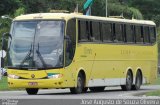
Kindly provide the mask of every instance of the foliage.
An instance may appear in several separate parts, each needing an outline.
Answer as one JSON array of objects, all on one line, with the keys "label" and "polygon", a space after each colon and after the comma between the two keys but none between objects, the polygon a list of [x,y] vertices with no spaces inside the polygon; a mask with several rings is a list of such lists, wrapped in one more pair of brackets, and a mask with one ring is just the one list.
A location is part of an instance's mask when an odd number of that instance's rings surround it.
[{"label": "foliage", "polygon": [[[108,0],[108,16],[119,16],[123,14],[123,15],[125,18],[129,18],[130,20],[134,15],[134,18],[138,19],[142,19],[143,17],[141,13],[138,9],[132,7],[128,7],[130,6],[124,4],[124,3],[118,1],[120,0]],[[92,15],[99,16],[106,16],[106,0],[95,0],[95,1],[92,7]]]},{"label": "foliage", "polygon": [[13,14],[15,9],[17,9],[19,6],[20,1],[18,0],[0,0],[0,17],[2,15],[9,14]]},{"label": "foliage", "polygon": [[[47,12],[48,1],[47,3],[47,1],[49,0],[21,0],[21,5],[26,9],[26,13],[34,13],[43,12]],[[56,0],[52,0],[54,1]]]},{"label": "foliage", "polygon": [[128,5],[132,6],[140,10],[143,15],[145,19],[152,20],[154,20],[156,22],[157,26],[160,26],[160,17],[159,19],[160,15],[159,17],[160,11],[160,2],[157,0],[131,0],[133,1],[128,4]]},{"label": "foliage", "polygon": [[126,18],[132,19],[131,18],[139,19],[143,19],[143,17],[139,10],[135,8],[126,6],[124,6],[126,5],[122,6],[119,4],[110,4],[109,7],[109,14],[112,16],[118,15],[116,14],[122,15]]},{"label": "foliage", "polygon": [[[149,92],[144,95],[148,96],[160,96],[160,90],[156,90],[156,91]],[[160,85],[160,75],[158,75],[158,77],[156,81],[154,81],[156,82],[151,85]]]},{"label": "foliage", "polygon": [[[71,12],[73,12],[76,6],[76,4],[79,4],[79,8],[80,12],[84,12],[82,8],[85,1],[86,0],[2,0],[0,4],[1,4],[0,7],[2,7],[0,10],[0,15],[11,14],[12,16],[16,16],[21,14],[19,13],[34,13],[45,12],[49,12],[49,10],[54,9],[62,10],[67,10]],[[126,18],[131,18],[133,14],[135,17],[136,18],[140,18],[141,20],[142,16],[141,13],[136,9],[132,7],[133,8],[127,7],[129,6],[125,4],[122,2],[127,2],[124,0],[108,0],[109,3],[108,6],[109,15],[120,15],[122,12]],[[96,16],[105,16],[105,8],[106,0],[94,0],[94,3],[92,7],[92,14]],[[8,8],[9,7],[11,8]],[[1,12],[2,11],[4,12]]]},{"label": "foliage", "polygon": [[[6,19],[8,20],[0,19],[0,40],[1,40],[2,34],[6,32],[9,32],[10,24],[11,24],[11,20]],[[1,45],[1,41],[0,42],[0,47]]]},{"label": "foliage", "polygon": [[155,91],[144,94],[147,96],[160,96],[160,90]]},{"label": "foliage", "polygon": [[[12,16],[16,16],[21,14],[22,13],[31,13],[48,12],[52,9],[59,9],[67,10],[71,12],[73,12],[76,6],[76,4],[79,4],[79,8],[80,12],[84,12],[82,8],[85,1],[86,0],[1,0],[0,3],[0,15],[10,14]],[[108,0],[108,11],[110,16],[113,15],[121,15],[123,12],[123,15],[127,18],[132,18],[133,14],[135,18],[142,19],[142,17],[144,17],[144,19],[155,20],[159,25],[159,16],[156,15],[160,13],[160,2],[157,0]],[[94,0],[94,3],[92,7],[92,14],[98,16],[105,16],[105,9],[106,0]],[[142,15],[141,13],[143,13],[143,16]]]},{"label": "foliage", "polygon": [[25,8],[23,7],[21,7],[17,9],[14,14],[14,17],[18,16],[22,14],[25,14]]},{"label": "foliage", "polygon": [[8,90],[9,89],[8,86],[7,81],[7,77],[2,77],[2,80],[0,80],[0,91],[3,90]]}]

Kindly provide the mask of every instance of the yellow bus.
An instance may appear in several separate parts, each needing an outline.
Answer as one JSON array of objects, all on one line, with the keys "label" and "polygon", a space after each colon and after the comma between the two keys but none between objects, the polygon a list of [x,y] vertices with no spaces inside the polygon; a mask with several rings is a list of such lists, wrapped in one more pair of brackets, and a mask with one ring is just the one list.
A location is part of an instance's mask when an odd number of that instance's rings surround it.
[{"label": "yellow bus", "polygon": [[[108,86],[121,86],[122,90],[126,91],[133,90],[138,90],[143,83],[151,83],[157,78],[157,63],[158,55],[156,39],[156,27],[155,23],[151,21],[137,20],[122,19],[105,17],[89,16],[82,15],[74,13],[39,13],[37,14],[31,14],[18,16],[14,19],[11,27],[10,36],[8,40],[7,57],[8,79],[8,84],[10,88],[25,88],[29,95],[37,94],[39,89],[48,89],[53,88],[58,89],[69,88],[72,93],[77,94],[88,91],[88,87],[92,91],[103,91]],[[2,47],[6,48],[5,43]]]}]

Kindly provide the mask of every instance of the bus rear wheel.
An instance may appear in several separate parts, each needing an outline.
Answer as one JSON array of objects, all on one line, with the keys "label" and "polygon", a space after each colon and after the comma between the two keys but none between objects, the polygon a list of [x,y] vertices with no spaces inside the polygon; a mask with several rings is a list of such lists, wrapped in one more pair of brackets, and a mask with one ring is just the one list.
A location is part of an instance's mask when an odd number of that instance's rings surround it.
[{"label": "bus rear wheel", "polygon": [[136,78],[135,85],[132,86],[132,90],[139,90],[142,84],[142,76],[139,70],[136,75]]},{"label": "bus rear wheel", "polygon": [[133,77],[131,71],[128,71],[127,73],[126,80],[126,84],[125,85],[121,85],[122,90],[124,91],[128,91],[132,89]]},{"label": "bus rear wheel", "polygon": [[77,79],[77,86],[73,88],[70,88],[71,93],[74,94],[79,94],[83,92],[84,91],[83,88],[84,90],[84,85],[85,81],[83,76],[82,73],[79,73]]},{"label": "bus rear wheel", "polygon": [[26,93],[27,91],[28,95],[36,95],[37,94],[39,89],[37,88],[26,88]]},{"label": "bus rear wheel", "polygon": [[105,87],[90,87],[89,89],[93,92],[100,92],[104,91]]}]

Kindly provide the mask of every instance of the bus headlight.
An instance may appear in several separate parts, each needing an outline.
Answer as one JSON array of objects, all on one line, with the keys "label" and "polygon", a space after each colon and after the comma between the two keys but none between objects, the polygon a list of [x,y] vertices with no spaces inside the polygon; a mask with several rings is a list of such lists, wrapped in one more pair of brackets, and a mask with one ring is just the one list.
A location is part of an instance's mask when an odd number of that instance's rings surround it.
[{"label": "bus headlight", "polygon": [[19,76],[13,75],[14,74],[9,74],[8,77],[14,79],[19,79]]},{"label": "bus headlight", "polygon": [[50,79],[55,79],[63,77],[63,74],[54,74],[47,77]]}]

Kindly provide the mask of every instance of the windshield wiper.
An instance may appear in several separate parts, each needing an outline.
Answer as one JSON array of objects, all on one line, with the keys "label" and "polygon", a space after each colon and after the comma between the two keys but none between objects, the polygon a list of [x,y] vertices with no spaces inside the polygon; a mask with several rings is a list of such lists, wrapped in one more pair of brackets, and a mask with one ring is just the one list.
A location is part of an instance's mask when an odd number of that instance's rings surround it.
[{"label": "windshield wiper", "polygon": [[38,44],[38,50],[37,48],[36,52],[38,55],[38,56],[40,59],[45,69],[47,68],[47,66],[39,50],[39,42]]},{"label": "windshield wiper", "polygon": [[20,67],[22,67],[24,63],[30,56],[32,52],[32,44],[31,42],[31,46],[29,51],[23,60],[20,64]]}]

